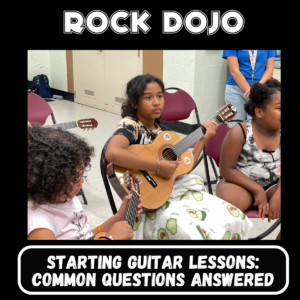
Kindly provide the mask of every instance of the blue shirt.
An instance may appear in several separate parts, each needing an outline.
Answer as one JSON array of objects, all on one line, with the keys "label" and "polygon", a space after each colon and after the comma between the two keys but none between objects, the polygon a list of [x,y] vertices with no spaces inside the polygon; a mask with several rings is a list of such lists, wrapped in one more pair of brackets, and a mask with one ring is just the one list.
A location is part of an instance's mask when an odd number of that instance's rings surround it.
[{"label": "blue shirt", "polygon": [[[255,82],[259,82],[265,72],[266,65],[269,58],[276,56],[276,50],[257,50],[257,54],[255,66],[254,71],[254,77],[252,83],[252,69],[248,50],[223,50],[222,58],[227,59],[228,56],[234,56],[238,58],[239,68],[240,71],[244,76],[250,86]],[[229,74],[227,82],[228,85],[237,85],[229,70]],[[252,55],[254,54],[254,50],[252,50]]]}]

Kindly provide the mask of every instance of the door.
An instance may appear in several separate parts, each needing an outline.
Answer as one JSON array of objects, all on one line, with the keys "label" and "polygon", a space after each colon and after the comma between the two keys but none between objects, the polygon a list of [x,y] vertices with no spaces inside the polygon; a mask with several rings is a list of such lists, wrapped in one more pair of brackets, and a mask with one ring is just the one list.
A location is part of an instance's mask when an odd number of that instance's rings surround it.
[{"label": "door", "polygon": [[121,113],[121,106],[125,99],[126,84],[127,84],[129,80],[138,75],[142,74],[142,50],[104,50],[105,70],[105,109],[106,111],[120,115]]},{"label": "door", "polygon": [[105,89],[104,78],[104,56],[103,51],[99,50],[73,50],[73,57],[74,79],[74,102],[79,103],[100,109],[105,110],[104,98],[105,94],[104,87]]}]

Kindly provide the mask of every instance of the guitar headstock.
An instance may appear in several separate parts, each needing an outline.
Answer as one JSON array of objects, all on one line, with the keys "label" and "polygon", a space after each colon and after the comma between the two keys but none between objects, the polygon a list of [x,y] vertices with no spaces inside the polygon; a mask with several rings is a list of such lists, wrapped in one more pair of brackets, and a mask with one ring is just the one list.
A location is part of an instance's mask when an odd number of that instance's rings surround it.
[{"label": "guitar headstock", "polygon": [[219,115],[225,123],[226,123],[232,119],[237,113],[236,107],[231,104],[228,104],[224,106],[217,111]]},{"label": "guitar headstock", "polygon": [[92,130],[98,126],[98,122],[93,118],[89,118],[91,119],[82,119],[77,121],[77,123],[78,127],[79,127],[84,130],[87,129],[87,130],[92,129]]},{"label": "guitar headstock", "polygon": [[131,172],[127,170],[124,174],[125,182],[126,186],[129,191],[132,189],[139,195],[140,193],[139,183],[137,179]]}]

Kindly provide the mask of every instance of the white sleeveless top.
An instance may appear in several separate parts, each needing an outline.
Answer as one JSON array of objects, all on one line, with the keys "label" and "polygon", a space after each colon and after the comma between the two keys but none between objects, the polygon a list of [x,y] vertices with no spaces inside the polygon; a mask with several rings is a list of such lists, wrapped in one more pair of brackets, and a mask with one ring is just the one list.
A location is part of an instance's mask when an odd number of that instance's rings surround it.
[{"label": "white sleeveless top", "polygon": [[265,152],[258,148],[255,142],[253,135],[251,119],[246,121],[246,125],[247,131],[246,141],[243,147],[238,160],[236,168],[245,174],[247,177],[263,187],[267,186],[271,184],[279,178],[281,162],[281,143],[279,146],[273,153]]}]

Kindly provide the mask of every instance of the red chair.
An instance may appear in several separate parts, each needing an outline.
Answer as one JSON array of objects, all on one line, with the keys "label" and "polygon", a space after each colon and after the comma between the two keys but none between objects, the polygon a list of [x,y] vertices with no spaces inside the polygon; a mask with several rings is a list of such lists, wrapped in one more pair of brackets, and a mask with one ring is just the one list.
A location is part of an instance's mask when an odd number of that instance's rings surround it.
[{"label": "red chair", "polygon": [[[190,95],[186,92],[182,90],[177,88],[172,87],[165,89],[164,96],[165,103],[163,111],[161,115],[164,121],[164,125],[168,126],[173,130],[185,134],[189,134],[196,130],[200,125],[200,120],[196,104]],[[210,162],[216,177],[216,180],[211,182],[209,174],[208,164],[207,159],[205,152],[205,147],[204,145],[203,153],[199,158],[195,165],[193,169],[195,169],[204,157],[204,162],[206,177],[207,182],[203,184],[207,184],[209,193],[213,194],[211,186],[211,183],[216,183],[218,178],[217,172],[213,161],[211,157],[209,157]],[[188,118],[193,110],[195,111],[197,122],[196,129],[195,125],[191,125],[187,124],[187,130],[183,130],[180,122],[173,122],[176,121],[183,120]],[[178,90],[174,93],[170,93],[166,90]],[[196,143],[191,146],[193,149],[196,145]]]},{"label": "red chair", "polygon": [[[223,141],[227,133],[231,128],[224,125],[225,124],[220,124],[216,133],[216,135],[209,139],[206,144],[206,150],[205,148],[206,155],[214,159],[215,163],[219,168],[219,164],[221,151]],[[277,227],[281,222],[281,218],[279,218],[273,225],[268,228],[265,232],[258,236],[249,240],[252,240],[261,239],[268,235],[277,228]],[[257,218],[258,212],[258,207],[250,207],[248,210],[244,211],[248,218]],[[267,214],[266,217],[267,219]]]},{"label": "red chair", "polygon": [[56,124],[55,118],[52,110],[48,103],[41,97],[38,95],[34,93],[30,93],[28,96],[28,121],[32,124],[37,122],[42,124],[43,125],[44,125],[49,115],[51,115],[53,122],[53,124]]},{"label": "red chair", "polygon": [[[32,124],[37,122],[43,125],[44,125],[49,115],[51,115],[53,123],[54,124],[56,124],[56,122],[53,111],[49,105],[43,98],[38,95],[34,93],[30,93],[28,96],[28,121]],[[83,191],[83,189],[81,189],[77,194],[77,196],[81,195],[85,204],[88,204],[86,197]]]}]

